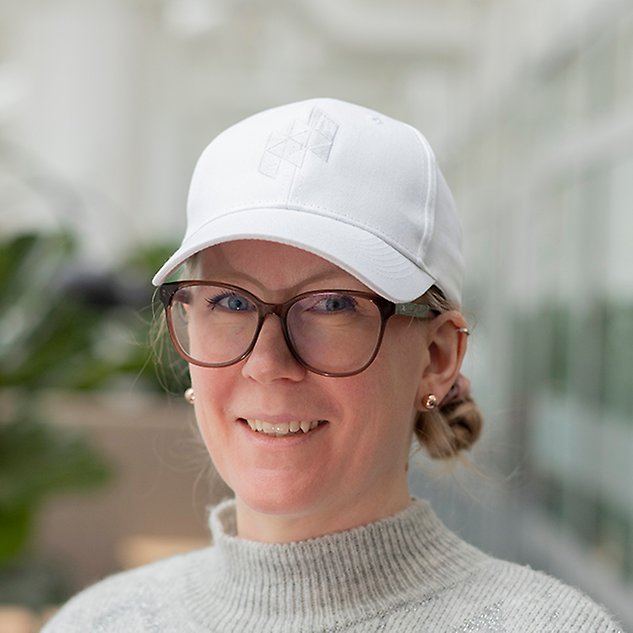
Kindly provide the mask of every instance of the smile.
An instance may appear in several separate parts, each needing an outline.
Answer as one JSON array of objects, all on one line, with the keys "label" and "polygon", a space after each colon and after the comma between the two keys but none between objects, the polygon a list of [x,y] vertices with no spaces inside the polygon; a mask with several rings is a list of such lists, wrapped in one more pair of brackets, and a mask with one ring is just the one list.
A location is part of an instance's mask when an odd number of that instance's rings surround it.
[{"label": "smile", "polygon": [[297,433],[301,431],[305,434],[316,428],[325,421],[321,420],[307,421],[297,421],[274,423],[256,419],[246,419],[245,421],[253,431],[259,432],[274,437],[281,437]]}]

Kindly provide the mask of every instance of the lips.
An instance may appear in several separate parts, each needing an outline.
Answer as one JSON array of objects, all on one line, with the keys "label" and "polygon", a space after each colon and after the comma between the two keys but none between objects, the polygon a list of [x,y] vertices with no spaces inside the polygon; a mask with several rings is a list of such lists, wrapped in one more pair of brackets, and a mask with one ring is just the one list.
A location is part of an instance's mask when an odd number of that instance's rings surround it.
[{"label": "lips", "polygon": [[247,423],[250,428],[254,431],[275,437],[283,437],[300,433],[306,434],[315,429],[326,422],[323,420],[301,421],[297,420],[288,422],[270,422],[258,419],[246,419],[242,418],[241,420]]}]

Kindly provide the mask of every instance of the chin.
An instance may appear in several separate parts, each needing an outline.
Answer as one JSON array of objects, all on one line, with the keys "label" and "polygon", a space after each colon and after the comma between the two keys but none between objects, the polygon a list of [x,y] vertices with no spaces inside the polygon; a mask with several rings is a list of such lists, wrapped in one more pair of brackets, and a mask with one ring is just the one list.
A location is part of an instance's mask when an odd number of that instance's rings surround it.
[{"label": "chin", "polygon": [[320,505],[320,501],[323,497],[323,491],[312,484],[303,483],[291,480],[292,475],[284,474],[281,483],[279,475],[264,479],[258,478],[255,485],[243,486],[231,486],[238,500],[253,512],[281,517],[286,516],[290,518],[304,517],[317,512]]}]

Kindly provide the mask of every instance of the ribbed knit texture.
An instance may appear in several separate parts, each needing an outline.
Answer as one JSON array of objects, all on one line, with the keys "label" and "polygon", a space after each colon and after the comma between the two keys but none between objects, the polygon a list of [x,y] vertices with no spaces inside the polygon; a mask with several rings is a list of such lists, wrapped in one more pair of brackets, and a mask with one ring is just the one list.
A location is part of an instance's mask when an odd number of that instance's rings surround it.
[{"label": "ribbed knit texture", "polygon": [[541,573],[492,558],[460,540],[439,521],[426,502],[415,500],[408,509],[394,516],[351,530],[291,544],[263,544],[235,537],[235,502],[224,502],[213,511],[210,520],[214,546],[113,576],[79,594],[43,629],[42,633],[156,633],[249,632],[281,633],[426,631],[434,633],[552,633],[557,632],[622,633],[616,623],[599,607],[581,593]]}]

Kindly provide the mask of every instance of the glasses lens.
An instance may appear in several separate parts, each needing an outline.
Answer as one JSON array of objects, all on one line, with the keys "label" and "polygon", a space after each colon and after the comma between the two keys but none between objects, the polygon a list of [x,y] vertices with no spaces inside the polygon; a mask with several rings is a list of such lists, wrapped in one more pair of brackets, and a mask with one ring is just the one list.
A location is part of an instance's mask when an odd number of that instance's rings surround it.
[{"label": "glasses lens", "polygon": [[350,294],[332,293],[314,293],[303,298],[292,305],[287,315],[287,327],[289,336],[297,354],[309,366],[324,373],[341,374],[358,370],[365,366],[373,356],[379,341],[381,326],[381,316],[378,307],[368,298]]},{"label": "glasses lens", "polygon": [[233,289],[210,285],[192,285],[180,288],[172,298],[170,313],[173,334],[176,343],[189,358],[210,365],[231,364],[246,352],[256,333],[258,322],[258,309],[249,296]]}]

